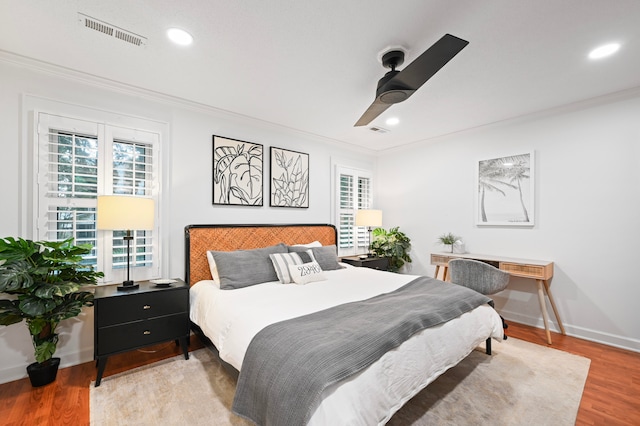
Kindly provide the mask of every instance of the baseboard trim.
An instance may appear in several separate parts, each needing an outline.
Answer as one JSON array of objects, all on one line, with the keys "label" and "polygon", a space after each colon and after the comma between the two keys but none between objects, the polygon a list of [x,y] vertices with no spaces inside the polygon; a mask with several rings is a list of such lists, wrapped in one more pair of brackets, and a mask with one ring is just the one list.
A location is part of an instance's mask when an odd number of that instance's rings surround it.
[{"label": "baseboard trim", "polygon": [[[640,340],[594,330],[565,323],[563,325],[567,335],[585,340],[603,344],[605,345],[640,353]],[[507,321],[511,321],[541,329],[544,329],[544,323],[541,317],[532,317],[519,313],[501,309],[500,313]],[[561,333],[557,323],[550,319],[549,324],[551,331]]]},{"label": "baseboard trim", "polygon": [[[93,359],[93,347],[85,348],[80,351],[69,353],[65,353],[61,351],[56,352],[54,356],[61,358],[61,363],[59,368],[64,368],[92,361]],[[33,361],[23,364],[11,366],[0,370],[0,384],[2,384],[18,380],[28,377],[26,370],[27,365]]]}]

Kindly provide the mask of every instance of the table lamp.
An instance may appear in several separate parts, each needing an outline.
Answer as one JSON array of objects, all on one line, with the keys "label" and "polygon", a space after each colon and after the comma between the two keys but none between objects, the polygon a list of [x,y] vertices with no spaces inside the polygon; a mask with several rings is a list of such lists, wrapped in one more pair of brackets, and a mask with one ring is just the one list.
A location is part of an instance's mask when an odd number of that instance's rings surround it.
[{"label": "table lamp", "polygon": [[116,289],[124,291],[136,289],[140,286],[130,279],[130,244],[133,239],[132,230],[152,230],[154,226],[154,218],[155,216],[153,199],[133,196],[106,195],[97,197],[97,230],[125,230],[127,235],[123,238],[127,243],[127,279]]},{"label": "table lamp", "polygon": [[373,256],[371,249],[371,233],[374,228],[382,226],[382,211],[373,209],[362,209],[356,211],[355,222],[355,226],[366,226],[369,234],[369,251],[368,256],[371,257]]}]

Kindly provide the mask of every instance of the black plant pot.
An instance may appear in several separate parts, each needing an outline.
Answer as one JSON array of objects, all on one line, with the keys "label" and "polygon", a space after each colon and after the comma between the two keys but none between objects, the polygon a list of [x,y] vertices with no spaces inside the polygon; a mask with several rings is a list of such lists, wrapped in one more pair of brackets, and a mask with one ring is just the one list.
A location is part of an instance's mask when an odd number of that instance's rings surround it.
[{"label": "black plant pot", "polygon": [[27,366],[27,372],[33,387],[38,387],[46,385],[55,381],[60,362],[60,358],[51,358],[51,359],[42,363],[35,362]]}]

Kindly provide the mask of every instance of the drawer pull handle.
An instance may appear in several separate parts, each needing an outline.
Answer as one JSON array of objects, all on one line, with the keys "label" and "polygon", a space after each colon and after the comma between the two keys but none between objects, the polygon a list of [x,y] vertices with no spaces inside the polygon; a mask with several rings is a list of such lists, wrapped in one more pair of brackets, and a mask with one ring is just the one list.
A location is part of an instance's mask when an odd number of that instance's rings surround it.
[{"label": "drawer pull handle", "polygon": [[151,331],[147,330],[145,330],[143,334],[146,335],[150,335],[151,333]]},{"label": "drawer pull handle", "polygon": [[149,305],[144,305],[143,308],[145,310],[147,310],[151,308],[151,306]]}]

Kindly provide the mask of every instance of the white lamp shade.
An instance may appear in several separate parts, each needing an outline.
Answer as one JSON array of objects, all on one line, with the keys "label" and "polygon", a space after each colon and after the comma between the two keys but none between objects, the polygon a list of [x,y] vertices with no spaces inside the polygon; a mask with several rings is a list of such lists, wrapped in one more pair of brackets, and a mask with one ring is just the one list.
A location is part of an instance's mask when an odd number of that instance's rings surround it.
[{"label": "white lamp shade", "polygon": [[356,210],[355,223],[356,227],[357,226],[378,227],[382,226],[382,211],[380,210],[368,209]]},{"label": "white lamp shade", "polygon": [[155,216],[153,199],[140,197],[108,195],[110,196],[97,196],[97,229],[102,230],[152,230],[154,226],[154,218]]}]

